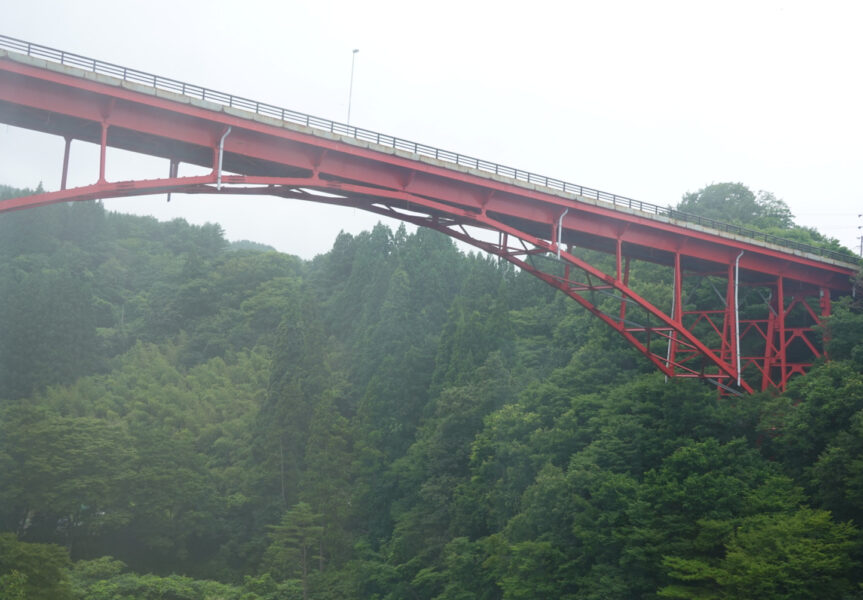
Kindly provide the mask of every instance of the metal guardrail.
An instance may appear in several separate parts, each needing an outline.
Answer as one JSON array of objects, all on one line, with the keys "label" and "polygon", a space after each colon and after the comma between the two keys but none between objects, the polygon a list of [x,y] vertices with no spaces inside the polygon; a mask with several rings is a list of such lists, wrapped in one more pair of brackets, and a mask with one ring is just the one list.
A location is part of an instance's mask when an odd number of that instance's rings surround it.
[{"label": "metal guardrail", "polygon": [[449,163],[593,199],[655,215],[695,224],[728,233],[857,265],[859,260],[856,256],[804,244],[762,232],[653,204],[548,177],[384,134],[287,109],[168,78],[5,36],[0,34],[0,47],[31,56],[101,74],[229,107],[246,110],[257,114],[365,141]]}]

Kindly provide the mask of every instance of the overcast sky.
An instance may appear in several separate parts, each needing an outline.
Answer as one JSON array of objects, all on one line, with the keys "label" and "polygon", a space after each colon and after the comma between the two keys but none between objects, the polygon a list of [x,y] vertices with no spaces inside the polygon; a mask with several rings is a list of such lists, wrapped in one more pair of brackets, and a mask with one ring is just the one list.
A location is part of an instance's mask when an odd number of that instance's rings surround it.
[{"label": "overcast sky", "polygon": [[[356,47],[351,124],[661,205],[677,204],[683,194],[715,182],[742,182],[754,191],[767,190],[788,202],[799,224],[810,226],[858,250],[858,225],[863,225],[863,71],[863,2],[847,1],[547,1],[516,2],[319,0],[315,1],[33,0],[5,3],[0,33],[338,121],[346,121],[353,51]],[[222,224],[229,239],[251,239],[306,258],[328,250],[340,229],[356,233],[373,225],[379,218],[351,209],[320,206],[293,200],[175,196],[169,205],[162,197],[106,201],[110,209]],[[0,183],[31,187],[42,181],[47,189],[58,189],[63,141],[1,125],[0,130]],[[116,180],[167,175],[167,162],[109,152],[108,178]],[[97,148],[79,142],[73,145],[70,185],[93,183],[98,172]]]}]

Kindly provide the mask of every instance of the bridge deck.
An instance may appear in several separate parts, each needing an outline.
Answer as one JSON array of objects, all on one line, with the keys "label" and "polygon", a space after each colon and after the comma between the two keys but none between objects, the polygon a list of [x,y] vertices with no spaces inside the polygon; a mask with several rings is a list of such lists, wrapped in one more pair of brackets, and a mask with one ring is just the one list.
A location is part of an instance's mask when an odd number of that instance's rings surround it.
[{"label": "bridge deck", "polygon": [[[686,213],[472,157],[244,98],[6,37],[0,35],[0,59],[171,101],[192,107],[344,144],[490,180],[509,186],[559,197],[579,205],[591,205],[726,239],[735,244],[743,243],[847,269],[855,269],[857,264],[855,257]],[[92,128],[89,132],[71,117],[65,121],[56,114],[49,120],[38,114],[28,115],[17,106],[5,104],[0,109],[0,119],[6,123],[64,136],[75,131],[74,137],[99,144],[99,132]],[[115,136],[110,145],[138,152],[182,156],[184,162],[208,166],[211,159],[209,149],[174,146],[160,152],[140,136],[125,141]],[[260,160],[237,165],[228,160],[224,169],[239,173],[289,177],[297,174],[298,170]]]}]

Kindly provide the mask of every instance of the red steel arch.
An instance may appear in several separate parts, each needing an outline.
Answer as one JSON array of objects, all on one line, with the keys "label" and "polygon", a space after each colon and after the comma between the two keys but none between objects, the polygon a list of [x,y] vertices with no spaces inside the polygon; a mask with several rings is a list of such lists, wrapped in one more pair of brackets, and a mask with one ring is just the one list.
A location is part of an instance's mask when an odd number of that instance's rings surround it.
[{"label": "red steel arch", "polygon": [[[752,239],[748,232],[710,221],[690,222],[688,215],[433,148],[55,50],[0,36],[0,122],[64,137],[66,142],[61,189],[0,202],[0,212],[63,202],[168,193],[262,194],[354,207],[437,230],[505,259],[564,292],[623,336],[668,377],[701,377],[730,392],[784,389],[792,375],[803,373],[824,354],[815,329],[830,312],[831,298],[851,292],[851,278],[857,270],[854,258],[805,247],[787,248],[776,238]],[[167,159],[167,177],[153,180],[107,181],[105,165],[108,146]],[[100,145],[99,175],[91,185],[66,189],[66,172],[72,139]],[[640,260],[664,266],[668,285],[656,286],[638,277]],[[180,162],[212,168],[208,175],[178,177]]]}]

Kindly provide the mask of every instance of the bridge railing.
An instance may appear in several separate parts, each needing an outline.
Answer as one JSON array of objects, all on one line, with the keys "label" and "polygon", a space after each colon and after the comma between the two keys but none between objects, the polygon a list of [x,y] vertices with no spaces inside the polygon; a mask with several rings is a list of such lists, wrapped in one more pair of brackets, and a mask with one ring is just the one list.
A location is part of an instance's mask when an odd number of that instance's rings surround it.
[{"label": "bridge railing", "polygon": [[0,47],[30,56],[139,84],[218,104],[357,139],[449,163],[609,203],[613,205],[693,224],[791,249],[845,262],[858,263],[858,258],[853,255],[804,244],[762,232],[579,185],[388,135],[187,83],[6,36],[0,34]]}]

